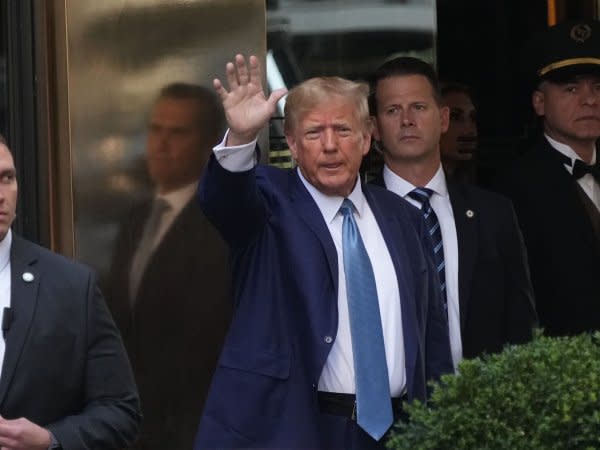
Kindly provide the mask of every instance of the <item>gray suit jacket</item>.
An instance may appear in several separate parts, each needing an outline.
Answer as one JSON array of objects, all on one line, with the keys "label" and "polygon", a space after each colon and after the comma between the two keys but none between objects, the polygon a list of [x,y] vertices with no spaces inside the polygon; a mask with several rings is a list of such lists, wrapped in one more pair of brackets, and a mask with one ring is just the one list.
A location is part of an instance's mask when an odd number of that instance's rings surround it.
[{"label": "gray suit jacket", "polygon": [[126,447],[135,440],[140,420],[139,401],[130,366],[118,332],[90,270],[23,239],[13,234],[10,259],[11,267],[11,302],[12,320],[5,332],[6,346],[4,364],[0,381],[0,415],[7,419],[23,417],[50,430],[65,449],[114,449]]}]

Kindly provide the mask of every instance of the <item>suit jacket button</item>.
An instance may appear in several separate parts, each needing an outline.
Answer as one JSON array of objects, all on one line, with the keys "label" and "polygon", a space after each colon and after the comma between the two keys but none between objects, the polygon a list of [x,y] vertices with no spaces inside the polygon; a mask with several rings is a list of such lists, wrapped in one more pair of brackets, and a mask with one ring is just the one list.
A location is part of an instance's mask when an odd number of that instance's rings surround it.
[{"label": "suit jacket button", "polygon": [[324,341],[325,343],[330,344],[333,342],[333,338],[330,336],[325,336]]}]

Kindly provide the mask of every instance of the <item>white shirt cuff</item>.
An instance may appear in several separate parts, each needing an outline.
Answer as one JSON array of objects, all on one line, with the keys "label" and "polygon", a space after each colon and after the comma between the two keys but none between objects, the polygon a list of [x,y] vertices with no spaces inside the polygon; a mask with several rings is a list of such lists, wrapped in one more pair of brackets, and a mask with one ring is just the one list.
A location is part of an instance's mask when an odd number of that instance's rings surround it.
[{"label": "white shirt cuff", "polygon": [[229,131],[228,129],[222,141],[213,148],[213,152],[217,160],[222,167],[228,171],[233,172],[242,172],[250,170],[256,165],[256,153],[255,151],[257,139],[254,139],[251,143],[235,146],[227,146],[225,145]]}]

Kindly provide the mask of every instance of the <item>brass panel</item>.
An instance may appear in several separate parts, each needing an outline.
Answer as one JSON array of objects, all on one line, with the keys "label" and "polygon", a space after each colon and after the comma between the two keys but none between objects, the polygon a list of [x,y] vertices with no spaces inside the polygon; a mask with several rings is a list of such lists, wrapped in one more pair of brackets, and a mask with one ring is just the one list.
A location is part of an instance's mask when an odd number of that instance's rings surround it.
[{"label": "brass panel", "polygon": [[148,112],[159,89],[170,82],[183,81],[211,86],[213,77],[222,74],[225,63],[237,52],[265,55],[265,3],[261,0],[54,0],[49,9],[55,66],[49,80],[54,82],[54,100],[47,123],[55,129],[49,134],[51,187],[54,191],[51,210],[53,227],[52,242],[55,249],[91,265],[103,275],[107,270],[113,241],[123,214],[149,190],[144,175],[144,149]]}]

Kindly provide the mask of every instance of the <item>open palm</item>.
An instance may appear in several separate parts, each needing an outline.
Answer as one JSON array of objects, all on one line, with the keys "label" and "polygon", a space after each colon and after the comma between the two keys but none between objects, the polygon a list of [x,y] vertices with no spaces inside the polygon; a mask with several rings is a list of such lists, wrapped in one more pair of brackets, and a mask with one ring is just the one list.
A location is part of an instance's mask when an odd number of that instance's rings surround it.
[{"label": "open palm", "polygon": [[250,56],[248,65],[243,55],[237,54],[234,63],[230,62],[226,64],[226,75],[229,91],[225,89],[221,81],[217,78],[213,82],[215,89],[222,101],[230,131],[227,145],[237,145],[250,142],[255,139],[258,133],[268,122],[275,110],[277,102],[286,94],[286,89],[279,89],[275,91],[267,98],[263,90],[260,64],[256,56]]}]

